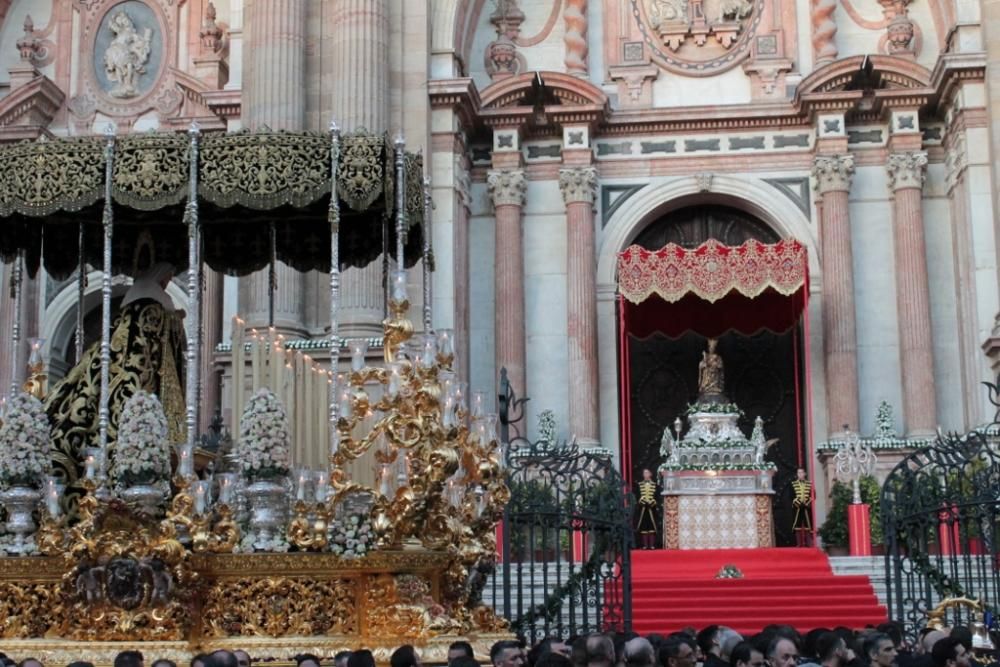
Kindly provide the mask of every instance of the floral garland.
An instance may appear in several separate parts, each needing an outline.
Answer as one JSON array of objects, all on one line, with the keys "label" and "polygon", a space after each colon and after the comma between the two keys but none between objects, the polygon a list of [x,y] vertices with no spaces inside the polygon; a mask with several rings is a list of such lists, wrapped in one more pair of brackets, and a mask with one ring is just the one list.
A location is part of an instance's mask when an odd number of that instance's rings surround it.
[{"label": "floral garland", "polygon": [[366,516],[354,514],[341,520],[335,520],[331,522],[329,530],[329,551],[346,559],[359,558],[365,556],[373,545],[374,539],[374,534],[370,519]]},{"label": "floral garland", "polygon": [[745,413],[734,403],[697,403],[693,404],[689,404],[685,413],[690,416],[698,413],[717,414],[736,414],[742,417]]},{"label": "floral garland", "polygon": [[747,464],[674,464],[662,464],[659,469],[662,471],[768,471],[777,469],[775,464],[771,462],[758,463]]},{"label": "floral garland", "polygon": [[28,393],[19,393],[10,400],[4,421],[0,429],[0,486],[38,486],[45,475],[49,473],[51,464],[50,447],[50,425],[42,404],[38,399]]},{"label": "floral garland", "polygon": [[170,475],[170,455],[167,420],[162,405],[156,396],[140,390],[127,401],[123,408],[110,474],[117,488],[123,488],[165,481]]},{"label": "floral garland", "polygon": [[242,472],[246,478],[253,480],[272,479],[287,475],[289,470],[289,437],[287,416],[284,408],[270,390],[262,388],[251,397],[240,420],[240,436],[236,449]]}]

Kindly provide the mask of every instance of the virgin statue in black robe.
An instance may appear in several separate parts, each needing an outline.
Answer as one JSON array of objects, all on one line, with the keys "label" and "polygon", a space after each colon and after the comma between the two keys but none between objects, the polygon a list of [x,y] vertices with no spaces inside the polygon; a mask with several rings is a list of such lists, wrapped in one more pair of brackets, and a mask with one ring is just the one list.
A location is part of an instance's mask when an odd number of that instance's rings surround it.
[{"label": "virgin statue in black robe", "polygon": [[[159,262],[137,278],[124,297],[119,314],[112,326],[110,344],[108,454],[113,458],[120,416],[125,403],[140,389],[158,396],[166,413],[170,443],[180,443],[186,439],[183,361],[184,354],[183,312],[176,311],[165,289],[174,273],[174,266]],[[64,479],[69,508],[74,507],[82,489],[78,482],[83,474],[86,448],[99,446],[99,409],[101,370],[100,341],[96,341],[85,353],[64,379],[54,386],[44,405],[51,424],[54,475]]]}]

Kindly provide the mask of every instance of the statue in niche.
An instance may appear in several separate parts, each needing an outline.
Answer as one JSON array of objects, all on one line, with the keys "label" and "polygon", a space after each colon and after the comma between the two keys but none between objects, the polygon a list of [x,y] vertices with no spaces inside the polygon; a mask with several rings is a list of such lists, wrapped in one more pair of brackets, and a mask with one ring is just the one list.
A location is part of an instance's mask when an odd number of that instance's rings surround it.
[{"label": "statue in niche", "polygon": [[649,9],[649,14],[650,20],[654,29],[658,29],[662,25],[672,23],[688,23],[688,4],[687,0],[650,0]]},{"label": "statue in niche", "polygon": [[104,66],[109,80],[116,84],[108,93],[113,97],[126,99],[139,95],[138,78],[146,71],[145,66],[149,59],[152,42],[152,28],[146,28],[139,34],[132,20],[124,10],[118,10],[109,22],[109,29],[114,33],[114,37],[106,49],[104,56]]},{"label": "statue in niche", "polygon": [[699,364],[699,397],[719,397],[724,395],[724,371],[722,357],[716,352],[717,340],[711,337],[708,341],[708,349],[703,352],[702,359]]}]

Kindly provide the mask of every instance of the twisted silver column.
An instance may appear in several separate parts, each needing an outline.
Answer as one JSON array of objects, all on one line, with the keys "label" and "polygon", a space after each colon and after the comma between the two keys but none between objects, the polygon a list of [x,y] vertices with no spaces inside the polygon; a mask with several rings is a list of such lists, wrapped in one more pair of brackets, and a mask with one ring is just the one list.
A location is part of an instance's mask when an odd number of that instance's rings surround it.
[{"label": "twisted silver column", "polygon": [[188,132],[190,141],[189,154],[189,190],[184,212],[184,216],[188,231],[189,251],[188,283],[187,287],[189,312],[187,320],[187,333],[186,414],[187,444],[193,447],[197,441],[198,406],[201,358],[201,282],[200,259],[200,234],[197,187],[198,181],[199,144],[200,128],[193,122]]},{"label": "twisted silver column", "polygon": [[107,447],[108,443],[109,411],[111,300],[113,217],[112,184],[115,149],[115,127],[109,123],[105,131],[107,139],[105,147],[105,179],[104,204],[102,218],[103,234],[103,258],[101,294],[102,298],[102,324],[100,354],[101,369],[100,380],[100,393],[98,419],[99,431],[99,445],[101,452],[100,479],[105,479],[108,464]]},{"label": "twisted silver column", "polygon": [[330,227],[330,319],[330,365],[334,382],[329,383],[329,425],[331,454],[335,453],[336,433],[339,407],[337,375],[340,343],[338,330],[340,281],[339,258],[339,232],[340,216],[339,199],[337,191],[337,178],[339,154],[340,130],[334,121],[330,124],[330,152],[331,164],[330,171],[331,193],[328,215],[328,220]]}]

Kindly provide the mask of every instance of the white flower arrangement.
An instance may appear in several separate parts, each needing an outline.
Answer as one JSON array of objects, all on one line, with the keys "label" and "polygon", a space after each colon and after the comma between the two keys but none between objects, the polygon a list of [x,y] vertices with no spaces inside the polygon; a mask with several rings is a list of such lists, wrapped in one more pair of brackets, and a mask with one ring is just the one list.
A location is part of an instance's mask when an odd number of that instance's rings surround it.
[{"label": "white flower arrangement", "polygon": [[284,408],[270,390],[262,388],[251,397],[240,420],[240,435],[236,450],[242,472],[247,479],[254,480],[271,479],[287,475],[289,470],[289,433],[287,416]]},{"label": "white flower arrangement", "polygon": [[109,473],[118,489],[144,484],[152,484],[166,480],[170,474],[170,448],[167,421],[163,407],[156,396],[140,390],[127,401],[122,410],[112,464]]},{"label": "white flower arrangement", "polygon": [[24,486],[37,487],[41,484],[43,477],[49,473],[51,465],[50,448],[50,425],[42,403],[32,395],[20,392],[9,401],[3,423],[0,427],[0,486]]},{"label": "white flower arrangement", "polygon": [[331,522],[328,534],[329,538],[329,551],[346,559],[359,558],[365,556],[374,545],[374,533],[369,517],[355,514],[340,520],[335,520]]}]

